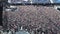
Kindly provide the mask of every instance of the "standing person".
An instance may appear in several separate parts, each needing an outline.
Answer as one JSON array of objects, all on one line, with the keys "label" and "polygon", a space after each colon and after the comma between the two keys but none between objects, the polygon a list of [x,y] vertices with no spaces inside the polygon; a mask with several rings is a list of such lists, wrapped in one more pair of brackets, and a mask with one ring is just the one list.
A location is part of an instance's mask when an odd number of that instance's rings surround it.
[{"label": "standing person", "polygon": [[2,2],[0,0],[0,26],[3,26],[2,20],[2,16],[3,10]]}]

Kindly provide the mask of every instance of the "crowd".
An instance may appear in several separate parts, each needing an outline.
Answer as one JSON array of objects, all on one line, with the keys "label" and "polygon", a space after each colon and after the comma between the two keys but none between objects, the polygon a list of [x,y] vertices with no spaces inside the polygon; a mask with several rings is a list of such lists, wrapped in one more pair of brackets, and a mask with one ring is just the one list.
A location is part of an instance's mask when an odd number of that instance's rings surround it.
[{"label": "crowd", "polygon": [[[12,12],[13,11],[6,12],[5,10],[3,15],[4,19],[3,21],[5,20],[5,23],[4,21],[3,23],[5,27],[7,29],[12,30],[13,28],[14,31],[18,31],[21,27],[22,25],[23,27],[23,29],[26,30],[26,28],[29,32],[34,31],[35,34],[37,34],[38,32],[38,34],[42,32],[46,33],[47,34],[59,34],[60,32],[59,28],[60,29],[59,25],[60,27],[60,22],[59,24],[60,20],[60,12],[56,10],[52,7],[41,6],[37,6],[29,5],[31,6],[28,5],[26,6],[18,6],[16,11]],[[6,17],[7,17],[7,18],[6,19]],[[6,25],[7,26],[5,26],[5,25]]]}]

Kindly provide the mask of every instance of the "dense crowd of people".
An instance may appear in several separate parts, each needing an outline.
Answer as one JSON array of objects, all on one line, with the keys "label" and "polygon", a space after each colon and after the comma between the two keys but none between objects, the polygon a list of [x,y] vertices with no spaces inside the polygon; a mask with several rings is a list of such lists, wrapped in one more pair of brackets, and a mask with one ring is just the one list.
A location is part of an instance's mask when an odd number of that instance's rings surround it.
[{"label": "dense crowd of people", "polygon": [[[8,12],[5,11],[3,13],[4,20],[3,20],[4,22],[3,23],[6,29],[9,29],[9,30],[16,30],[16,31],[20,29],[22,25],[24,30],[26,29],[30,32],[30,31],[35,31],[35,34],[37,34],[38,31],[38,34],[42,32],[46,33],[46,34],[59,34],[60,33],[60,30],[59,29],[60,27],[59,26],[60,26],[60,23],[59,22],[60,22],[60,12],[53,8],[53,7],[46,7],[46,6],[33,6],[33,5],[31,5],[29,6],[28,4],[27,6],[19,6],[17,7],[17,10],[15,10],[13,13],[12,11],[8,11]],[[5,20],[5,21],[4,21]],[[6,25],[6,26],[5,26]]]}]

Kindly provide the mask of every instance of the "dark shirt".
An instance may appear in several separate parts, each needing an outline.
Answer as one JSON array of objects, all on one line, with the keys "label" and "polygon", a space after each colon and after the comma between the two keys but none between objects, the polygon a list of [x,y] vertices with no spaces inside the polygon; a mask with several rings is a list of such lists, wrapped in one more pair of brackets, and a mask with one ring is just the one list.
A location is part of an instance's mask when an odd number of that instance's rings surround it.
[{"label": "dark shirt", "polygon": [[2,15],[3,7],[4,6],[0,5],[0,26],[4,25],[2,23]]}]

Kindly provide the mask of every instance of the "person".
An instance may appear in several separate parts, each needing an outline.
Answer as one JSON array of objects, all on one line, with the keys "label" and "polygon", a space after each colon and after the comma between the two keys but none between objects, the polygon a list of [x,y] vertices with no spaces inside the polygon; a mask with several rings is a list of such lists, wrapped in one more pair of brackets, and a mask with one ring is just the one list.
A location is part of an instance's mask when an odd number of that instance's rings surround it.
[{"label": "person", "polygon": [[2,20],[2,16],[3,10],[2,2],[0,2],[0,26],[3,26]]}]

